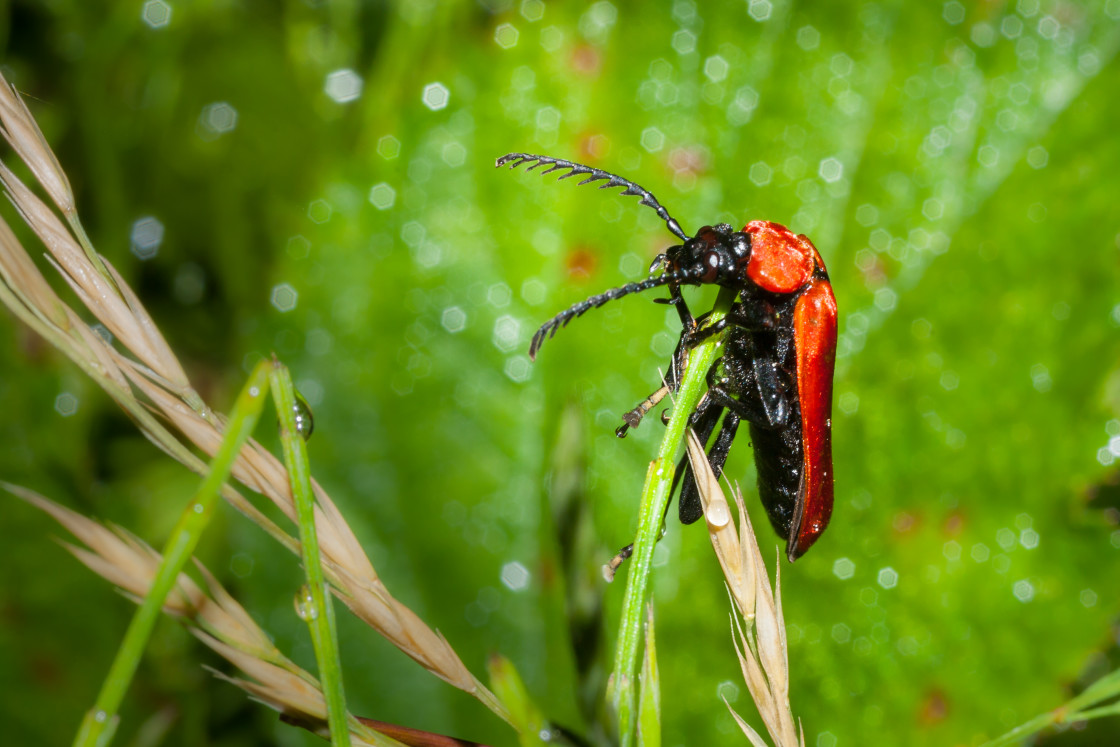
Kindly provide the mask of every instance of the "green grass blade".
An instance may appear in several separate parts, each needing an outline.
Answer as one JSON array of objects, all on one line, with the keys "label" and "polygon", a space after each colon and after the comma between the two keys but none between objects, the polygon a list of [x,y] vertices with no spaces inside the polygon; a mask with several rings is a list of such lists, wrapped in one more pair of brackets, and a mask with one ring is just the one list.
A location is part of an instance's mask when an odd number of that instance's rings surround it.
[{"label": "green grass blade", "polygon": [[288,369],[278,362],[273,362],[270,379],[279,417],[282,446],[297,513],[303,561],[307,582],[301,590],[297,605],[300,615],[308,625],[319,670],[319,678],[326,702],[331,739],[334,744],[346,747],[350,742],[334,611],[323,570],[315,522],[314,499],[311,483],[310,468],[305,440],[296,427],[297,400]]},{"label": "green grass blade", "polygon": [[487,667],[489,672],[491,688],[500,701],[508,708],[510,723],[518,730],[520,747],[531,747],[542,744],[541,735],[549,732],[549,725],[541,710],[533,700],[520,675],[511,661],[500,654],[493,654],[488,658]]},{"label": "green grass blade", "polygon": [[224,438],[199,489],[178,520],[164,548],[162,560],[149,592],[133,617],[93,708],[86,713],[74,741],[76,747],[102,747],[110,743],[119,719],[117,712],[142,656],[164,602],[191,556],[210,520],[222,487],[243,444],[247,441],[259,418],[267,392],[269,364],[262,361],[253,371],[235,403]]}]

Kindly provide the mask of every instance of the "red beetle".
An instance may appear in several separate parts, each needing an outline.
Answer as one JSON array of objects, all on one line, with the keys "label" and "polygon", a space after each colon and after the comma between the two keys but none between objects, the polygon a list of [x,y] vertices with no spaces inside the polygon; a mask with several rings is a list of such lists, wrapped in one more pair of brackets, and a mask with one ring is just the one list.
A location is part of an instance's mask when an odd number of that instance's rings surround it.
[{"label": "red beetle", "polygon": [[[810,240],[776,223],[754,220],[737,232],[729,225],[704,226],[690,238],[649,191],[626,179],[595,168],[552,157],[515,153],[499,158],[496,165],[534,163],[530,170],[546,165],[545,173],[566,169],[561,179],[576,175],[587,176],[580,184],[608,180],[599,188],[626,187],[621,194],[641,196],[641,203],[653,208],[682,243],[655,257],[649,279],[616,288],[584,300],[546,322],[533,337],[529,355],[534,358],[544,340],[577,316],[622,296],[666,285],[684,326],[665,385],[624,417],[626,424],[616,431],[620,437],[667,393],[677,387],[690,348],[710,335],[727,331],[723,352],[707,373],[708,390],[689,420],[705,444],[720,423],[720,429],[707,454],[714,472],[720,475],[740,421],[746,419],[751,431],[761,500],[775,529],[787,539],[787,555],[791,561],[801,556],[826,529],[832,510],[831,404],[837,333],[837,307],[825,265]],[[680,285],[716,284],[739,292],[735,302],[721,322],[705,327],[690,312],[681,295]],[[693,523],[703,513],[688,459],[682,459],[675,480],[682,483],[679,513],[682,523]]]}]

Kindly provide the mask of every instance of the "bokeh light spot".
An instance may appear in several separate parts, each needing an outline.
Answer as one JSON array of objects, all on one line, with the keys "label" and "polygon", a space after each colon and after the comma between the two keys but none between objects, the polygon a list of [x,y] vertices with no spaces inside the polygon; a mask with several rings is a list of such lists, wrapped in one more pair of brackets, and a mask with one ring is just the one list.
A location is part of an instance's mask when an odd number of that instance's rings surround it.
[{"label": "bokeh light spot", "polygon": [[320,199],[316,199],[309,204],[307,216],[310,220],[317,224],[323,224],[330,220],[333,211],[331,205],[326,200]]},{"label": "bokeh light spot", "polygon": [[445,145],[442,149],[441,156],[444,163],[453,168],[461,166],[465,162],[467,153],[465,147],[456,141]]},{"label": "bokeh light spot", "polygon": [[855,565],[853,561],[846,557],[841,557],[834,561],[832,570],[834,575],[841,580],[846,580],[853,577],[855,569]]},{"label": "bokeh light spot", "polygon": [[1045,147],[1038,145],[1028,150],[1026,158],[1028,165],[1035,169],[1040,169],[1045,167],[1048,163],[1048,153]]},{"label": "bokeh light spot", "polygon": [[493,328],[492,343],[500,352],[509,352],[516,348],[520,342],[520,322],[511,315],[503,315],[496,320]]},{"label": "bokeh light spot", "polygon": [[205,140],[210,141],[235,129],[237,124],[238,116],[236,109],[226,102],[215,102],[205,106],[200,114],[198,122],[198,134]]},{"label": "bokeh light spot", "polygon": [[337,103],[347,103],[357,100],[361,95],[363,88],[363,79],[353,69],[340,69],[327,74],[324,85],[324,91],[327,96]]},{"label": "bokeh light spot", "polygon": [[829,183],[834,183],[841,179],[843,175],[843,165],[836,157],[829,157],[822,160],[819,165],[818,173],[823,180]]},{"label": "bokeh light spot", "polygon": [[541,20],[543,17],[545,9],[545,3],[541,0],[523,0],[520,7],[520,13],[524,19],[532,23]]},{"label": "bokeh light spot", "polygon": [[892,589],[897,585],[898,579],[898,573],[891,567],[888,566],[881,569],[878,574],[877,579],[880,586],[885,589]]},{"label": "bokeh light spot", "polygon": [[518,29],[510,23],[502,23],[496,27],[494,34],[494,40],[497,45],[504,49],[509,49],[517,45],[519,37]]},{"label": "bokeh light spot", "polygon": [[172,13],[172,9],[170,5],[162,0],[147,0],[142,7],[141,17],[143,22],[152,29],[162,28],[168,25],[171,19]]},{"label": "bokeh light spot", "polygon": [[942,16],[945,21],[953,26],[959,24],[964,20],[965,14],[965,8],[961,3],[956,0],[951,0],[943,4]]},{"label": "bokeh light spot", "polygon": [[865,227],[870,227],[876,224],[879,218],[879,210],[873,205],[865,203],[859,206],[856,211],[855,216],[856,222]]},{"label": "bokeh light spot", "polygon": [[465,329],[467,318],[466,314],[463,309],[457,306],[452,306],[447,308],[442,312],[441,319],[441,324],[450,334],[455,334]]},{"label": "bokeh light spot", "polygon": [[740,692],[739,686],[734,682],[730,680],[726,680],[717,685],[717,696],[729,703],[734,703],[738,700]]},{"label": "bokeh light spot", "polygon": [[392,207],[395,202],[396,193],[394,189],[386,183],[382,182],[373,186],[370,191],[368,199],[370,203],[379,210],[386,210]]},{"label": "bokeh light spot", "polygon": [[55,398],[54,409],[60,416],[65,417],[73,416],[77,412],[79,404],[79,400],[72,394],[68,392],[62,392]]},{"label": "bokeh light spot", "polygon": [[796,37],[796,41],[799,47],[806,51],[810,51],[815,49],[819,46],[820,38],[820,32],[811,25],[806,25],[798,29]]},{"label": "bokeh light spot", "polygon": [[665,143],[665,135],[656,127],[651,126],[642,131],[640,142],[643,148],[648,152],[652,153],[660,151],[663,147]]},{"label": "bokeh light spot", "polygon": [[1052,386],[1052,380],[1048,368],[1040,362],[1032,366],[1030,370],[1030,375],[1033,387],[1038,391],[1042,393],[1049,392]]},{"label": "bokeh light spot", "polygon": [[523,282],[520,292],[521,298],[527,303],[534,306],[539,305],[545,301],[547,289],[543,282],[535,278],[530,278]]},{"label": "bokeh light spot", "polygon": [[674,33],[671,40],[671,45],[678,54],[687,54],[692,53],[695,49],[697,40],[694,33],[686,29],[682,29]]},{"label": "bokeh light spot", "polygon": [[427,108],[433,111],[443,110],[448,105],[450,94],[449,90],[446,86],[439,82],[434,82],[426,85],[423,89],[422,101]]},{"label": "bokeh light spot", "polygon": [[1029,602],[1034,598],[1035,590],[1033,585],[1027,578],[1014,582],[1012,589],[1012,593],[1020,602],[1025,603]]},{"label": "bokeh light spot", "polygon": [[934,221],[938,220],[942,217],[944,208],[942,202],[936,198],[928,198],[923,202],[922,209],[922,214],[927,220]]},{"label": "bokeh light spot", "polygon": [[542,29],[540,33],[540,43],[543,49],[548,52],[553,53],[559,50],[562,46],[564,42],[564,34],[563,30],[555,26],[549,26]]},{"label": "bokeh light spot", "polygon": [[1038,35],[1047,40],[1052,40],[1056,38],[1061,30],[1061,24],[1057,19],[1050,15],[1046,15],[1041,18],[1038,23]]},{"label": "bokeh light spot", "polygon": [[750,0],[748,7],[748,15],[757,22],[767,21],[770,17],[772,12],[772,3],[768,0]]},{"label": "bokeh light spot", "polygon": [[889,287],[883,287],[876,290],[874,296],[874,304],[880,311],[887,312],[891,311],[896,307],[898,298],[896,291]]},{"label": "bokeh light spot", "polygon": [[758,161],[751,166],[748,173],[750,181],[757,186],[762,187],[768,185],[772,177],[772,169],[768,164],[762,161]]},{"label": "bokeh light spot", "polygon": [[509,286],[503,282],[492,284],[487,290],[487,302],[495,308],[500,309],[507,307],[510,303],[512,298],[512,292]]},{"label": "bokeh light spot", "polygon": [[136,257],[142,260],[149,260],[157,255],[164,236],[164,226],[156,217],[146,216],[135,221],[132,226],[130,235],[131,251]]},{"label": "bokeh light spot", "polygon": [[384,135],[378,141],[377,152],[384,160],[392,160],[399,156],[401,148],[401,144],[399,140],[392,135]]},{"label": "bokeh light spot", "polygon": [[510,561],[502,566],[500,577],[502,583],[509,589],[516,592],[525,590],[528,586],[530,578],[530,574],[527,568],[519,562],[515,561]]},{"label": "bokeh light spot", "polygon": [[705,76],[713,82],[721,82],[727,77],[730,67],[726,59],[719,55],[714,55],[705,59],[704,70]]},{"label": "bokeh light spot", "polygon": [[295,309],[298,301],[298,292],[289,283],[282,283],[273,287],[270,298],[273,306],[281,312],[289,312]]},{"label": "bokeh light spot", "polygon": [[536,122],[537,129],[543,132],[553,132],[557,130],[562,119],[561,112],[555,108],[550,106],[540,107],[537,113]]},{"label": "bokeh light spot", "polygon": [[528,380],[531,370],[531,364],[528,358],[523,355],[516,355],[507,360],[503,370],[507,377],[518,384]]}]

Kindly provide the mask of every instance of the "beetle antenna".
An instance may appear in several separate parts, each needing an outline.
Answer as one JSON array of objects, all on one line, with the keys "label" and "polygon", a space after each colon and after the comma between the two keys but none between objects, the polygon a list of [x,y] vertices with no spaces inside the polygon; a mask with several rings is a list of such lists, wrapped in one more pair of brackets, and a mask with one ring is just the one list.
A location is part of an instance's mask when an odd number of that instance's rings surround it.
[{"label": "beetle antenna", "polygon": [[550,167],[539,173],[546,174],[559,170],[568,169],[568,173],[561,175],[557,180],[561,180],[578,175],[588,175],[579,185],[587,184],[606,179],[607,183],[599,185],[600,189],[624,186],[623,195],[641,196],[640,204],[653,208],[666,224],[671,232],[685,242],[690,238],[682,229],[678,223],[649,191],[632,181],[603,170],[571,161],[547,156],[522,153],[510,153],[497,159],[496,168],[508,164],[512,170],[523,163],[535,163],[526,170],[531,171],[546,165]]},{"label": "beetle antenna", "polygon": [[551,338],[562,327],[566,326],[571,320],[580,316],[592,308],[597,308],[612,300],[634,293],[675,282],[686,281],[696,275],[702,268],[695,271],[689,270],[674,272],[668,272],[656,277],[614,288],[581,301],[555,316],[539,328],[532,338],[529,350],[530,359],[535,360],[536,355],[545,340]]}]

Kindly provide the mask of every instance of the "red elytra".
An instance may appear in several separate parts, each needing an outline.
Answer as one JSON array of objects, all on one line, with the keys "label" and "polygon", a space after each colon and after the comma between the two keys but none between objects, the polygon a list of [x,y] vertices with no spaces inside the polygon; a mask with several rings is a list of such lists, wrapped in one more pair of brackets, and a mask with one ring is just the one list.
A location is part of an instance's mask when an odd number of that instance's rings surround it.
[{"label": "red elytra", "polygon": [[[837,334],[837,305],[823,260],[808,236],[795,234],[783,225],[770,221],[752,220],[742,230],[751,235],[751,251],[746,272],[751,281],[767,291],[784,294],[799,293],[794,310],[793,325],[803,461],[798,503],[793,512],[787,551],[791,560],[803,554],[822,534],[830,521],[834,495],[831,441],[831,408]],[[813,279],[818,272],[825,277]]]},{"label": "red elytra", "polygon": [[837,309],[835,297],[828,281],[814,280],[798,299],[794,314],[794,333],[803,454],[802,485],[790,532],[788,552],[792,560],[801,555],[815,542],[828,525],[832,512],[834,488],[832,466],[831,427],[832,392],[837,338]]}]

